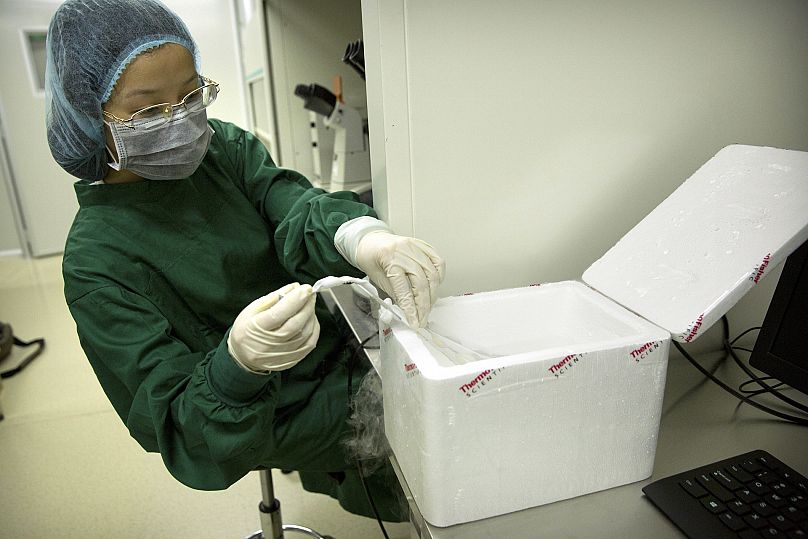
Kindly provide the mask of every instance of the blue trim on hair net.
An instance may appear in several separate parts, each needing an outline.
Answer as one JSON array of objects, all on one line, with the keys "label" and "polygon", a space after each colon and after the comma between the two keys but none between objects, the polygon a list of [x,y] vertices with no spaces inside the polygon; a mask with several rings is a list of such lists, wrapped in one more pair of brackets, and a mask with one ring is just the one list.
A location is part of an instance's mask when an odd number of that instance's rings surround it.
[{"label": "blue trim on hair net", "polygon": [[198,55],[192,42],[177,36],[165,36],[154,39],[153,36],[146,36],[149,40],[143,44],[131,43],[132,49],[119,64],[117,69],[111,70],[110,79],[101,98],[101,104],[105,103],[109,98],[118,80],[128,65],[141,53],[160,46],[167,43],[172,43],[180,45],[186,48],[194,57],[195,66],[198,74],[201,69]]},{"label": "blue trim on hair net", "polygon": [[59,165],[72,175],[87,181],[99,181],[107,174],[107,159],[103,126],[102,104],[108,100],[118,80],[128,65],[142,52],[170,42],[181,45],[191,52],[197,72],[201,74],[201,65],[198,50],[186,26],[180,18],[158,0],[68,0],[59,6],[50,23],[47,40],[45,89],[47,138],[52,155]]}]

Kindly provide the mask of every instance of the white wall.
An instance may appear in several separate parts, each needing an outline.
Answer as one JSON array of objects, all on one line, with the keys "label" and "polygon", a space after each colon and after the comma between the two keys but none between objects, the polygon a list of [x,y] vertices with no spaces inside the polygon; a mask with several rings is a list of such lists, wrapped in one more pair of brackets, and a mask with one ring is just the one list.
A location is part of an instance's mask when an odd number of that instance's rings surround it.
[{"label": "white wall", "polygon": [[[583,271],[722,146],[739,143],[808,150],[808,3],[801,0],[645,1],[488,1],[363,0],[375,206],[399,233],[415,235],[433,243],[447,260],[447,276],[441,295],[579,278]],[[744,319],[760,318],[768,298],[749,306]]]},{"label": "white wall", "polygon": [[234,123],[243,128],[248,128],[238,47],[235,17],[232,0],[161,0],[186,23],[200,50],[203,74],[219,82],[221,86],[221,91],[216,101],[209,110],[209,116]]}]

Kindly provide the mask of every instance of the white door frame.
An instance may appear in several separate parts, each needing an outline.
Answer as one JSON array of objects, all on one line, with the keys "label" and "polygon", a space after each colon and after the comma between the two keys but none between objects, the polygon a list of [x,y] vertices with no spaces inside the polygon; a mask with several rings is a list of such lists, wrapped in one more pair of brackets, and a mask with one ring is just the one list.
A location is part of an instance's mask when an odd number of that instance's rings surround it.
[{"label": "white door frame", "polygon": [[11,208],[13,220],[14,221],[21,253],[24,257],[29,258],[33,255],[27,232],[25,220],[21,207],[18,190],[16,184],[12,164],[8,154],[8,147],[6,141],[6,133],[4,119],[4,109],[2,101],[0,101],[0,176],[8,195],[9,204]]}]

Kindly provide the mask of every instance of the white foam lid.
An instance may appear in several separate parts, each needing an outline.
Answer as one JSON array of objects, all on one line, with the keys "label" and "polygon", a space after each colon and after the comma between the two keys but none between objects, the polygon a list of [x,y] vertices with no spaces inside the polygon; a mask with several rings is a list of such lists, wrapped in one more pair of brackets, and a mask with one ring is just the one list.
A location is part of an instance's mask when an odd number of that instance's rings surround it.
[{"label": "white foam lid", "polygon": [[679,341],[690,342],[723,316],[742,296],[808,238],[808,153],[764,147],[733,145],[723,149],[707,162],[584,273],[584,282],[646,319],[667,330]]}]

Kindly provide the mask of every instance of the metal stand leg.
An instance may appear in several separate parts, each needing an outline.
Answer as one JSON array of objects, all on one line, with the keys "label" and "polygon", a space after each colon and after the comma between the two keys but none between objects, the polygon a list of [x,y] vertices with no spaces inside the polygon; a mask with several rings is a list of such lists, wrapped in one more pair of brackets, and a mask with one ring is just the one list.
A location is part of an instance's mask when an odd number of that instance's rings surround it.
[{"label": "metal stand leg", "polygon": [[245,539],[284,539],[284,532],[294,532],[304,534],[316,539],[334,539],[330,536],[324,536],[309,528],[296,525],[283,525],[280,506],[280,501],[275,498],[273,482],[270,469],[263,469],[259,471],[261,483],[262,495],[262,500],[259,504],[260,517],[261,523],[261,529],[250,535]]}]

